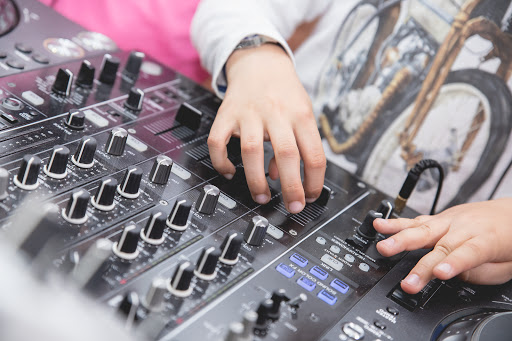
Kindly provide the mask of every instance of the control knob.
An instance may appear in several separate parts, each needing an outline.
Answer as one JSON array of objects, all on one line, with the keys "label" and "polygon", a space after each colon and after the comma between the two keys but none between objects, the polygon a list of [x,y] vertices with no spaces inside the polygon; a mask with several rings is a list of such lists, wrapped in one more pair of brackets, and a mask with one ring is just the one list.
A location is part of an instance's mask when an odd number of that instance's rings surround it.
[{"label": "control knob", "polygon": [[268,314],[269,312],[272,308],[273,304],[272,300],[268,299],[262,302],[261,302],[257,310],[258,317],[256,321],[255,328],[255,330],[260,331],[258,332],[265,334],[268,326],[269,317]]},{"label": "control knob", "polygon": [[87,220],[87,208],[90,197],[90,195],[88,191],[84,189],[75,189],[71,194],[67,204],[66,208],[62,210],[62,217],[67,221],[72,224],[84,224]]},{"label": "control knob", "polygon": [[191,204],[189,200],[183,199],[178,199],[175,203],[171,212],[168,217],[167,221],[167,225],[172,229],[178,231],[184,231],[188,227],[189,221],[189,217],[191,210]]},{"label": "control knob", "polygon": [[192,264],[188,261],[184,261],[179,264],[174,273],[172,277],[167,284],[167,289],[174,295],[178,297],[185,297],[189,296],[192,292],[193,288],[191,285],[191,281],[193,277],[194,273],[194,268]]},{"label": "control knob", "polygon": [[376,238],[376,236],[377,232],[373,226],[373,221],[377,218],[382,218],[382,214],[374,211],[370,210],[367,214],[362,224],[358,227],[357,232],[360,235],[365,238],[372,240]]},{"label": "control knob", "polygon": [[216,267],[220,255],[220,251],[215,247],[211,246],[212,247],[205,247],[202,251],[195,268],[194,273],[198,278],[205,280],[212,280],[216,277],[217,273]]},{"label": "control knob", "polygon": [[34,190],[39,186],[38,177],[39,173],[41,164],[41,159],[34,155],[25,155],[22,160],[17,176],[13,180],[14,184],[20,188],[26,190]]},{"label": "control knob", "polygon": [[142,177],[142,169],[136,166],[130,166],[126,171],[122,180],[118,187],[118,193],[122,196],[129,199],[133,199],[137,198],[140,194],[140,185]]},{"label": "control knob", "polygon": [[247,244],[255,246],[261,246],[263,243],[269,224],[267,219],[261,216],[255,216],[250,221],[244,235],[244,239]]},{"label": "control knob", "polygon": [[77,167],[83,168],[88,169],[86,168],[91,168],[94,164],[94,156],[96,151],[97,143],[96,139],[90,136],[84,136],[80,141],[76,151],[71,160]]},{"label": "control knob", "polygon": [[274,321],[278,320],[279,316],[280,308],[282,302],[288,300],[288,298],[285,293],[285,289],[281,289],[272,293],[271,299],[273,303],[271,308],[269,309],[268,314],[269,318]]},{"label": "control knob", "polygon": [[214,213],[219,198],[220,192],[218,188],[212,185],[206,185],[202,190],[198,199],[195,207],[198,212],[209,215]]},{"label": "control knob", "polygon": [[141,300],[142,305],[147,309],[152,312],[158,312],[163,310],[164,306],[164,301],[165,297],[164,296],[167,292],[166,281],[162,278],[158,277],[153,280],[149,289],[145,297],[144,296]]},{"label": "control knob", "polygon": [[219,260],[223,263],[227,265],[233,265],[237,263],[239,258],[239,253],[243,240],[243,239],[240,233],[234,231],[230,231],[223,241],[221,245],[221,254]]},{"label": "control knob", "polygon": [[143,106],[143,102],[145,94],[144,93],[141,89],[137,88],[131,88],[129,93],[127,99],[124,104],[124,107],[131,111],[138,112],[142,110]]},{"label": "control knob", "polygon": [[84,113],[80,110],[76,109],[70,109],[66,118],[64,121],[67,126],[72,129],[76,130],[80,130],[84,129],[85,123],[85,117]]},{"label": "control knob", "polygon": [[166,214],[162,211],[157,211],[152,213],[145,227],[141,232],[141,238],[146,242],[153,245],[159,245],[163,243],[165,239],[164,232],[166,225]]},{"label": "control knob", "polygon": [[136,51],[132,51],[129,56],[127,61],[125,67],[122,72],[123,77],[125,77],[129,80],[133,82],[137,79],[139,74],[142,63],[146,55],[142,52]]},{"label": "control knob", "polygon": [[155,160],[151,170],[149,176],[150,181],[154,183],[163,185],[167,184],[171,171],[173,163],[172,159],[164,155],[159,155]]},{"label": "control knob", "polygon": [[95,68],[88,60],[84,60],[82,63],[78,73],[76,81],[76,85],[80,87],[85,89],[89,89],[92,88],[94,80]]},{"label": "control knob", "polygon": [[92,197],[91,202],[94,207],[102,211],[111,211],[115,206],[115,195],[118,183],[116,179],[112,177],[108,176],[100,179],[98,188],[95,195]]},{"label": "control knob", "polygon": [[57,179],[64,179],[67,175],[67,164],[70,152],[68,148],[60,145],[57,145],[53,147],[52,153],[49,159],[48,164],[44,166],[43,170],[46,175],[52,178]]},{"label": "control knob", "polygon": [[382,218],[384,219],[388,219],[392,215],[394,208],[394,207],[393,203],[389,200],[382,200],[378,207],[377,212],[382,214],[383,215]]},{"label": "control knob", "polygon": [[104,84],[109,85],[113,85],[115,81],[117,72],[120,64],[120,60],[116,57],[109,54],[105,54],[103,60],[102,65],[100,70],[99,81]]},{"label": "control knob", "polygon": [[60,68],[57,73],[55,80],[52,87],[52,91],[55,93],[59,95],[68,97],[70,95],[72,86],[73,78],[73,73],[69,70]]},{"label": "control knob", "polygon": [[137,313],[140,303],[139,295],[135,292],[130,292],[125,295],[118,308],[118,312],[122,317],[126,319],[125,323],[125,327],[127,330],[131,329],[133,325],[137,318]]},{"label": "control knob", "polygon": [[133,260],[139,255],[138,244],[139,239],[141,231],[141,228],[134,224],[130,224],[124,228],[122,233],[118,241],[113,244],[113,251],[116,256],[125,260]]},{"label": "control knob", "polygon": [[127,132],[124,128],[116,127],[111,130],[107,141],[105,147],[105,152],[112,155],[117,156],[121,156],[124,152],[128,136]]}]

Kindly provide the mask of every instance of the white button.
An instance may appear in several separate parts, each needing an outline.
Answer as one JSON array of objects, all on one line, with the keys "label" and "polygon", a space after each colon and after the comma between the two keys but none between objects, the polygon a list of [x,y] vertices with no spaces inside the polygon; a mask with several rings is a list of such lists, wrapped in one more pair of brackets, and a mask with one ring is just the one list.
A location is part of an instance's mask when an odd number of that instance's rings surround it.
[{"label": "white button", "polygon": [[332,245],[330,248],[330,249],[332,252],[337,254],[341,252],[341,251],[340,247],[336,245]]},{"label": "white button", "polygon": [[326,239],[322,237],[317,237],[316,240],[316,242],[322,245],[325,245],[326,243]]},{"label": "white button", "polygon": [[359,265],[359,269],[365,272],[368,272],[370,267],[369,266],[369,265],[365,263],[362,263]]},{"label": "white button", "polygon": [[32,105],[37,106],[44,104],[44,99],[39,96],[33,92],[31,91],[26,91],[22,93],[22,98],[23,98],[32,104]]},{"label": "white button", "polygon": [[321,257],[321,261],[325,263],[333,268],[338,271],[339,271],[342,269],[343,265],[341,262],[331,256],[327,254],[325,254]]},{"label": "white button", "polygon": [[345,260],[351,263],[353,263],[355,261],[355,257],[354,256],[350,254],[346,254],[344,258],[345,258]]},{"label": "white button", "polygon": [[139,140],[130,135],[128,135],[127,140],[127,145],[131,146],[131,147],[140,152],[145,152],[148,148],[148,146]]},{"label": "white button", "polygon": [[85,118],[97,126],[101,128],[105,127],[109,125],[109,121],[94,111],[90,109],[86,109],[88,110],[83,111]]},{"label": "white button", "polygon": [[276,239],[280,239],[284,236],[284,232],[279,229],[276,227],[270,224],[269,225],[267,231],[267,233],[271,236]]}]

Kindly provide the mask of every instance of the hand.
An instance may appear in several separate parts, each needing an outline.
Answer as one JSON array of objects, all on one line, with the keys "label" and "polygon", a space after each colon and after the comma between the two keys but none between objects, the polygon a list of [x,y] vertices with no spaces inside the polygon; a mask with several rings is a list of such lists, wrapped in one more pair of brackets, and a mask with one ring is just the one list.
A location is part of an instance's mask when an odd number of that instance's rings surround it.
[{"label": "hand", "polygon": [[[305,207],[305,202],[312,202],[317,199],[322,190],[326,165],[326,161],[309,97],[296,75],[293,64],[288,55],[279,46],[272,44],[265,44],[259,47],[236,51],[231,55],[226,64],[228,87],[225,97],[210,132],[208,143],[211,158],[214,168],[230,180],[234,175],[235,167],[227,158],[227,144],[231,136],[240,137],[243,162],[248,186],[254,200],[260,204],[266,204],[270,199],[270,191],[265,177],[263,140],[271,140],[275,155],[269,165],[269,175],[273,180],[280,178],[284,200],[287,210],[292,213],[298,213]],[[300,174],[300,161],[302,157],[304,164],[304,183],[302,184]]]},{"label": "hand", "polygon": [[403,251],[407,251],[422,248],[433,248],[433,250],[424,256],[401,283],[402,290],[412,294],[419,292],[433,277],[446,280],[458,275],[464,280],[478,284],[500,284],[512,279],[512,254],[510,245],[512,245],[512,198],[459,205],[433,216],[419,216],[414,219],[376,219],[373,224],[377,231],[386,234],[397,233],[376,245],[378,250],[383,256],[391,256]]}]

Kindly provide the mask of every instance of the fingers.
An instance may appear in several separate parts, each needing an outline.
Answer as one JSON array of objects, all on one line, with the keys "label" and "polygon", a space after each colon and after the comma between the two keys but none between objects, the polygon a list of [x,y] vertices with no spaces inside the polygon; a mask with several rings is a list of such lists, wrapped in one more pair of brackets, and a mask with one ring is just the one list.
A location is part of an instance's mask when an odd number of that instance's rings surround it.
[{"label": "fingers", "polygon": [[278,171],[280,176],[282,192],[285,205],[288,211],[292,213],[298,213],[305,207],[305,197],[300,174],[300,156],[295,137],[291,129],[287,129],[277,123],[267,126],[273,147]]},{"label": "fingers", "polygon": [[502,263],[486,263],[479,266],[468,271],[463,272],[460,276],[462,280],[476,284],[493,285],[502,284],[512,279],[512,262],[506,262]]},{"label": "fingers", "polygon": [[215,120],[210,131],[208,139],[208,146],[211,160],[214,167],[218,172],[228,179],[230,179],[234,176],[236,169],[235,167],[228,158],[227,145],[233,132],[233,124],[224,120],[222,115],[219,115]]},{"label": "fingers", "polygon": [[[401,221],[397,222],[396,229],[401,231],[383,241],[377,243],[377,250],[383,255],[388,257],[399,253],[403,251],[407,251],[431,247],[435,244],[445,235],[449,228],[449,224],[442,219],[432,219],[420,218],[419,221],[425,220],[421,223],[407,219],[396,219]],[[385,224],[379,222],[375,224],[380,226]]]},{"label": "fingers", "polygon": [[493,247],[485,238],[477,237],[468,240],[454,250],[439,264],[435,268],[433,273],[438,278],[444,280],[449,279],[463,272],[479,266],[492,260],[493,260]]},{"label": "fingers", "polygon": [[304,163],[304,179],[303,186],[307,203],[312,203],[319,197],[323,187],[326,164],[326,159],[318,130],[314,121],[314,119],[312,124],[302,124],[296,127],[296,133],[298,146]]},{"label": "fingers", "polygon": [[254,119],[246,118],[246,120],[241,123],[241,145],[242,157],[247,183],[253,198],[253,200],[260,204],[266,204],[270,199],[270,192],[265,174],[264,165],[263,131],[263,127],[261,121]]},{"label": "fingers", "polygon": [[273,180],[277,180],[279,177],[279,173],[276,162],[275,157],[272,157],[269,163],[268,169],[269,175],[269,177]]},{"label": "fingers", "polygon": [[425,222],[433,218],[432,216],[422,215],[424,216],[419,216],[414,219],[401,218],[395,219],[384,219],[378,218],[374,220],[373,224],[377,231],[384,234],[393,234],[408,228],[418,227]]}]

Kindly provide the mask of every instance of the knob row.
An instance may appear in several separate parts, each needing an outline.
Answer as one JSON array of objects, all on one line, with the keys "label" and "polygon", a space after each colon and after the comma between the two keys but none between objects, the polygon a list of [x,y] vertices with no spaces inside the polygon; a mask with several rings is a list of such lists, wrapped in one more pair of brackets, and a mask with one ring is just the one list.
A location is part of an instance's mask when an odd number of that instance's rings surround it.
[{"label": "knob row", "polygon": [[[102,63],[98,80],[100,83],[112,86],[115,82],[120,64],[120,59],[109,54],[105,54]],[[61,68],[58,71],[52,86],[52,91],[58,95],[68,97],[71,93],[74,75],[70,70]],[[122,72],[122,77],[132,83],[134,83],[138,77],[143,60],[145,56],[143,52],[134,51],[129,56],[124,69]],[[84,60],[81,65],[75,83],[77,87],[90,90],[93,86],[95,74],[95,67],[89,61]]]}]

